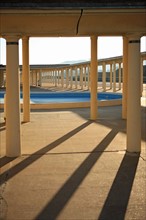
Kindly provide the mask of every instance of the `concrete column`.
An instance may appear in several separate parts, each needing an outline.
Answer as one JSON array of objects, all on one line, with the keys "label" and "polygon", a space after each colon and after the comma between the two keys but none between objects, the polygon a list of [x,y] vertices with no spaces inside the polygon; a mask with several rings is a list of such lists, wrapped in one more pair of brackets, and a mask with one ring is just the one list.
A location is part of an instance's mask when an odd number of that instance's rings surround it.
[{"label": "concrete column", "polygon": [[55,83],[55,88],[57,85],[57,70],[54,71]]},{"label": "concrete column", "polygon": [[55,82],[55,74],[53,69],[52,71],[52,82],[53,86]]},{"label": "concrete column", "polygon": [[140,61],[140,65],[141,77],[141,95],[142,97],[143,89],[143,61],[142,57]]},{"label": "concrete column", "polygon": [[32,71],[30,71],[30,86],[32,86]]},{"label": "concrete column", "polygon": [[83,72],[85,68],[82,66],[81,65],[80,74],[80,84],[82,91],[83,89]]},{"label": "concrete column", "polygon": [[86,73],[86,69],[87,70],[85,66],[84,71],[84,85],[86,88],[87,85],[86,75],[87,77]]},{"label": "concrete column", "polygon": [[32,72],[32,87],[34,83],[34,69]]},{"label": "concrete column", "polygon": [[59,70],[57,70],[57,84],[59,87]]},{"label": "concrete column", "polygon": [[131,36],[130,38],[129,36],[128,47],[128,94],[127,113],[127,151],[130,152],[140,152],[141,148],[141,114],[140,95],[140,89],[141,85],[140,76],[140,37],[135,36]]},{"label": "concrete column", "polygon": [[68,88],[69,80],[69,75],[68,71],[70,70],[66,69],[66,88]]},{"label": "concrete column", "polygon": [[128,39],[125,35],[125,37],[123,37],[123,78],[122,93],[122,118],[125,119],[127,118],[127,100],[128,84],[127,86],[128,82]]},{"label": "concrete column", "polygon": [[25,122],[29,122],[30,120],[30,76],[29,59],[29,38],[27,37],[23,37],[22,40],[22,62],[23,60],[22,73],[23,89],[23,121]]},{"label": "concrete column", "polygon": [[121,90],[121,63],[119,63],[119,90]]},{"label": "concrete column", "polygon": [[113,65],[113,92],[116,92],[116,64],[114,60]]},{"label": "concrete column", "polygon": [[112,79],[113,75],[112,64],[110,64],[110,89],[112,89],[112,84],[113,80]]},{"label": "concrete column", "polygon": [[39,70],[36,70],[35,77],[36,75],[35,82],[35,86],[38,86],[38,72],[37,71]]},{"label": "concrete column", "polygon": [[21,143],[20,124],[20,89],[19,68],[19,53],[18,44],[19,37],[15,36],[16,37],[8,36],[6,38],[6,48],[7,52],[6,63],[6,98],[6,148],[6,156],[11,157],[16,157],[21,155]]},{"label": "concrete column", "polygon": [[64,69],[61,69],[61,85],[63,89],[64,86]]},{"label": "concrete column", "polygon": [[103,90],[105,93],[106,89],[106,66],[105,61],[102,66],[102,84]]},{"label": "concrete column", "polygon": [[97,38],[96,36],[92,36],[91,39],[91,73],[90,77],[91,81],[91,93],[90,110],[90,116],[91,120],[96,120],[97,118]]},{"label": "concrete column", "polygon": [[[88,64],[87,68],[88,72],[88,86],[87,84],[89,90],[90,88],[90,66]],[[98,73],[97,72],[97,74],[98,74]],[[97,83],[98,83],[98,82],[97,81]]]},{"label": "concrete column", "polygon": [[78,68],[76,68],[75,77],[75,87],[77,90],[78,78],[77,80],[78,74]]},{"label": "concrete column", "polygon": [[73,68],[71,68],[70,73],[70,87],[72,90],[73,80]]},{"label": "concrete column", "polygon": [[68,71],[68,87],[70,87],[71,81],[71,76],[70,78],[71,74],[71,68],[69,68]]},{"label": "concrete column", "polygon": [[43,75],[41,68],[39,71],[39,84],[38,84],[41,88],[42,84],[42,73]]}]

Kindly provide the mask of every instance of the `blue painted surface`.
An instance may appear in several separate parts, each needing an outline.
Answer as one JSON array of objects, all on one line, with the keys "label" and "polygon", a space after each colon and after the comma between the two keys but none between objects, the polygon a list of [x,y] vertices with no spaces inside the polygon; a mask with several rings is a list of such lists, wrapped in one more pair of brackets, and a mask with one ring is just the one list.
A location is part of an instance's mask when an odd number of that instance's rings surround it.
[{"label": "blue painted surface", "polygon": [[[31,102],[36,103],[58,103],[75,102],[89,102],[90,100],[90,93],[88,92],[52,92],[44,92],[39,93],[35,92],[30,94],[30,98]],[[116,93],[98,93],[97,97],[99,101],[100,100],[107,100],[120,99],[122,98],[122,94]],[[4,95],[4,93],[2,92],[0,92],[0,100],[3,101]],[[23,98],[22,95],[21,93],[21,98]]]}]

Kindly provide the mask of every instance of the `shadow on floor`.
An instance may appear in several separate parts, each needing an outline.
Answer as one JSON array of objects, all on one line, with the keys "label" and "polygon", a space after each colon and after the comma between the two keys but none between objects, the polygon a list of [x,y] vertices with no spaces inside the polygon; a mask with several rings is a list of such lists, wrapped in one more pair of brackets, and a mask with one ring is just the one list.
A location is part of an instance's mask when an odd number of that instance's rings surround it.
[{"label": "shadow on floor", "polygon": [[117,129],[112,129],[107,135],[94,149],[89,155],[83,162],[76,170],[63,186],[61,188],[52,199],[46,206],[42,212],[35,218],[38,219],[47,219],[52,220],[57,219],[58,216],[65,206],[77,189],[80,185],[84,179],[88,174],[94,165],[100,157],[101,156],[103,152],[111,142],[117,134],[118,133]]},{"label": "shadow on floor", "polygon": [[130,195],[131,193],[132,187],[134,180],[140,155],[138,154],[134,156],[133,156],[126,154],[125,154],[113,183],[109,192],[106,200],[103,207],[99,217],[98,219],[101,220],[103,219],[110,220],[114,219],[119,220],[124,220],[127,209],[128,204]]}]

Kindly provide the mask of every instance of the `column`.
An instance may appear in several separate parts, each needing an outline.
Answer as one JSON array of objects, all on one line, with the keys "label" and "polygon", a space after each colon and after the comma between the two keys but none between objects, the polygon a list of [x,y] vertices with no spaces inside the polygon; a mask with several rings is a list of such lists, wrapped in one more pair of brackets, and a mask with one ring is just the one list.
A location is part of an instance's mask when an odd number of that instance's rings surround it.
[{"label": "column", "polygon": [[69,69],[66,68],[66,88],[68,88],[69,80],[69,72],[68,74]]},{"label": "column", "polygon": [[34,84],[34,70],[32,70],[32,87]]},{"label": "column", "polygon": [[57,70],[54,71],[55,75],[54,78],[55,76],[55,88],[57,85]]},{"label": "column", "polygon": [[30,76],[29,59],[29,38],[27,37],[23,37],[22,40],[22,60],[23,64],[22,69],[22,73],[23,89],[23,121],[25,122],[29,122],[30,120]]},{"label": "column", "polygon": [[63,89],[64,86],[64,69],[61,69],[61,85]]},{"label": "column", "polygon": [[83,70],[86,69],[82,66],[81,65],[80,72],[80,84],[82,91],[83,89]]},{"label": "column", "polygon": [[103,90],[105,93],[106,89],[106,66],[105,61],[102,66],[102,84]]},{"label": "column", "polygon": [[55,81],[55,77],[54,70],[52,70],[52,85],[54,85]]},{"label": "column", "polygon": [[6,156],[11,157],[16,157],[21,155],[21,144],[20,125],[20,93],[19,64],[19,53],[18,44],[19,37],[15,36],[14,37],[10,36],[8,37],[7,35],[6,40],[6,48],[7,52],[6,63],[6,98],[6,148]]},{"label": "column", "polygon": [[128,80],[128,39],[125,35],[125,37],[123,37],[123,78],[122,93],[122,118],[125,119],[127,118],[127,96],[128,84],[127,86]]},{"label": "column", "polygon": [[39,70],[36,70],[35,76],[36,74],[35,82],[35,86],[38,86],[38,72],[37,71]]},{"label": "column", "polygon": [[70,71],[70,87],[72,90],[73,80],[73,68],[71,68]]},{"label": "column", "polygon": [[87,84],[87,80],[89,75],[87,71],[87,68],[89,67],[85,66],[83,74],[83,83],[86,88]]},{"label": "column", "polygon": [[140,68],[141,74],[141,95],[142,97],[143,89],[143,71],[144,73],[143,68],[143,58],[141,58],[140,62],[140,66],[141,70]]},{"label": "column", "polygon": [[119,90],[121,90],[121,63],[119,63]]},{"label": "column", "polygon": [[39,71],[39,77],[38,86],[40,86],[41,88],[42,84],[42,73],[43,75],[41,68]]},{"label": "column", "polygon": [[78,68],[76,68],[75,77],[75,87],[77,90],[78,78]]},{"label": "column", "polygon": [[58,68],[57,73],[57,83],[59,87],[60,79],[59,81],[60,76],[59,72],[60,74],[59,70]]},{"label": "column", "polygon": [[110,64],[110,89],[112,89],[112,80],[113,82],[112,77],[113,73],[112,68],[112,64]]},{"label": "column", "polygon": [[116,64],[114,60],[113,65],[113,92],[116,92]]},{"label": "column", "polygon": [[92,36],[91,39],[91,77],[90,75],[91,83],[91,93],[90,110],[90,116],[91,120],[96,120],[97,118],[97,38],[96,36]]},{"label": "column", "polygon": [[140,77],[140,37],[135,36],[131,36],[130,38],[129,36],[128,47],[128,93],[127,112],[127,151],[130,152],[140,152],[141,148],[141,114],[140,95],[140,84],[141,86]]},{"label": "column", "polygon": [[[88,83],[88,89],[90,89],[90,65],[87,66],[88,74],[88,80],[87,85]],[[98,82],[97,81],[97,83],[98,83]]]}]

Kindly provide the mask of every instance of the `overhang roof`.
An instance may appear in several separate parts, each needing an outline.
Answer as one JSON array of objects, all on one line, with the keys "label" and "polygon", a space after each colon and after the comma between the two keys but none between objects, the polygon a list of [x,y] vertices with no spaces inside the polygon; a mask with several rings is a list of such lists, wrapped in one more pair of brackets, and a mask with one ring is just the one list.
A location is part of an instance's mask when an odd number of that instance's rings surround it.
[{"label": "overhang roof", "polygon": [[36,1],[28,0],[5,0],[1,0],[0,3],[0,8],[10,9],[14,8],[15,9],[26,9],[24,8],[29,9],[89,9],[94,8],[92,9],[99,8],[146,8],[146,0],[138,0],[140,1],[134,0],[89,0],[44,0],[34,0]]}]

